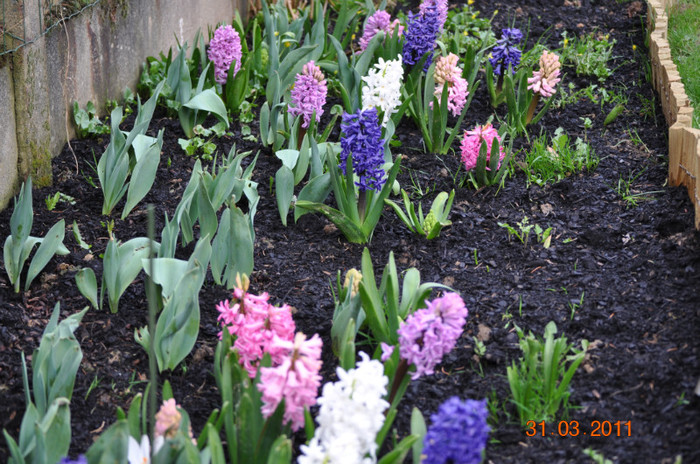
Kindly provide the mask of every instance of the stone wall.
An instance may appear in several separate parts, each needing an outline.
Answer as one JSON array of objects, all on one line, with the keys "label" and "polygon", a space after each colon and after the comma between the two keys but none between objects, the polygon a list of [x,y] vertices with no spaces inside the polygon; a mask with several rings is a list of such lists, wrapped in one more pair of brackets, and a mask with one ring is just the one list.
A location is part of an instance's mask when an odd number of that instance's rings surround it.
[{"label": "stone wall", "polygon": [[0,179],[0,209],[4,208],[18,189],[21,182],[31,175],[36,186],[51,184],[51,159],[59,153],[68,139],[75,136],[72,120],[72,104],[76,100],[82,108],[91,100],[100,108],[107,99],[118,99],[127,86],[134,90],[145,58],[176,46],[178,42],[191,41],[198,29],[204,30],[221,22],[231,22],[237,8],[247,3],[239,0],[105,0],[42,36],[39,2],[25,2],[25,37],[40,37],[35,41],[12,53],[0,57]]},{"label": "stone wall", "polygon": [[668,23],[667,8],[674,4],[676,0],[647,0],[648,10],[649,51],[651,60],[653,84],[660,97],[662,109],[669,128],[669,184],[673,186],[685,185],[695,208],[695,226],[700,230],[700,182],[696,182],[700,174],[700,130],[692,128],[693,109],[686,93],[676,66],[673,62],[667,37],[667,29]]}]

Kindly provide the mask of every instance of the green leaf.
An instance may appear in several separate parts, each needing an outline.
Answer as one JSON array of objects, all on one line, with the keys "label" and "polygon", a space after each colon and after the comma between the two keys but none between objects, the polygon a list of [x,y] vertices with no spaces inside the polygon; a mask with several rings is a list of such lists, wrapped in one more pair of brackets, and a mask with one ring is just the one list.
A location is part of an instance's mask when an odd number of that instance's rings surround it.
[{"label": "green leaf", "polygon": [[225,124],[228,129],[229,123],[226,107],[224,103],[212,88],[205,90],[191,98],[188,102],[183,104],[184,107],[200,111],[205,111],[214,114],[219,120]]},{"label": "green leaf", "polygon": [[291,170],[296,166],[299,155],[299,151],[292,149],[287,149],[283,150],[279,150],[275,152],[275,156],[282,161],[283,165],[284,166]]},{"label": "green leaf", "polygon": [[412,447],[413,461],[415,463],[421,463],[421,456],[423,449],[423,440],[427,432],[425,420],[421,412],[417,407],[412,408],[410,427],[411,435],[419,437],[414,443]]},{"label": "green leaf", "polygon": [[86,297],[95,309],[99,309],[97,290],[97,284],[94,271],[90,268],[83,268],[75,275],[76,284],[79,290],[84,297]]},{"label": "green leaf", "polygon": [[277,171],[275,178],[275,191],[278,209],[282,223],[286,226],[287,224],[287,217],[291,203],[294,191],[294,175],[291,169],[284,165]]},{"label": "green leaf", "polygon": [[155,179],[158,165],[160,161],[160,155],[163,143],[163,129],[161,129],[156,140],[146,148],[142,145],[137,145],[135,140],[134,147],[137,162],[132,172],[127,193],[126,203],[120,219],[124,220],[133,209],[146,195],[150,190]]},{"label": "green leaf", "polygon": [[274,441],[270,449],[270,453],[267,460],[267,464],[288,464],[291,462],[292,454],[292,442],[286,435],[282,434]]},{"label": "green leaf", "polygon": [[60,245],[62,245],[65,232],[65,221],[62,219],[50,229],[42,240],[40,245],[30,264],[25,283],[24,290],[28,290],[33,280],[55,254]]},{"label": "green leaf", "polygon": [[309,202],[311,201],[297,200],[295,207],[323,214],[325,216],[338,227],[347,239],[352,243],[367,243],[367,238],[359,227],[349,218],[341,212],[324,204]]}]

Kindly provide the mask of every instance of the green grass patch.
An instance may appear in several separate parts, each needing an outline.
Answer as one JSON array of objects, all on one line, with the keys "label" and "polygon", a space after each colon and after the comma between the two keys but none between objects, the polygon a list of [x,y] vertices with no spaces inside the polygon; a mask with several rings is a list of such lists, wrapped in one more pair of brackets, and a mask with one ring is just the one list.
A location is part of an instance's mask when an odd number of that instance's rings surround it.
[{"label": "green grass patch", "polygon": [[668,36],[673,59],[677,66],[687,93],[694,109],[693,127],[700,128],[700,0],[679,0],[669,11]]}]

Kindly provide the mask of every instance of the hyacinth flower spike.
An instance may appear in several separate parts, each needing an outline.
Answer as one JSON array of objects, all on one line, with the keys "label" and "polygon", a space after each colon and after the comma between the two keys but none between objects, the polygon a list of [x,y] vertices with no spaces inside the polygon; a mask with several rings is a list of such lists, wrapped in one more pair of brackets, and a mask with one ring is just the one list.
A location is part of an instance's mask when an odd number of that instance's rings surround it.
[{"label": "hyacinth flower spike", "polygon": [[533,119],[534,114],[541,97],[549,98],[556,92],[555,88],[556,84],[560,82],[560,71],[561,65],[559,56],[546,50],[544,50],[539,60],[540,70],[533,73],[533,77],[528,79],[528,90],[533,91],[534,95],[529,107],[525,123],[525,125],[529,124]]},{"label": "hyacinth flower spike", "polygon": [[301,73],[297,74],[294,86],[291,91],[291,103],[289,104],[288,113],[294,117],[301,116],[303,119],[299,129],[297,140],[300,149],[303,138],[313,121],[318,123],[324,111],[323,108],[326,102],[327,92],[327,84],[324,76],[319,66],[315,65],[314,61],[310,61],[304,65]]},{"label": "hyacinth flower spike", "polygon": [[487,73],[487,82],[490,82],[489,87],[491,92],[492,104],[495,107],[503,101],[502,91],[505,77],[505,74],[509,69],[513,74],[520,63],[521,57],[521,52],[518,46],[523,38],[522,32],[516,28],[507,28],[502,30],[502,37],[497,42],[492,51],[489,62],[493,70],[493,74],[499,77],[496,86],[493,90],[493,75]]}]

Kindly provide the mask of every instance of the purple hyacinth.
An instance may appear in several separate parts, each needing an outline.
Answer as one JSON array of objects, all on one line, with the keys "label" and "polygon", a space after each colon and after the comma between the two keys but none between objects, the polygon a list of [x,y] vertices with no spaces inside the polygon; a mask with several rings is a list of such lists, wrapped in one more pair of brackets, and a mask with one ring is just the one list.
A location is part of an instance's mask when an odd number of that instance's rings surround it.
[{"label": "purple hyacinth", "polygon": [[482,459],[482,452],[486,445],[490,428],[487,424],[488,413],[485,399],[481,401],[473,400],[462,401],[457,397],[452,397],[443,403],[439,408],[437,413],[431,415],[431,425],[428,429],[424,441],[423,455],[425,456],[421,463],[426,464],[479,464]]},{"label": "purple hyacinth", "polygon": [[327,88],[326,81],[320,67],[316,66],[314,61],[309,61],[303,68],[301,73],[297,74],[294,86],[291,92],[291,101],[288,112],[295,117],[303,114],[303,119],[302,128],[308,128],[313,114],[316,114],[316,122],[319,122],[323,111],[323,106],[326,102],[327,92]]},{"label": "purple hyacinth", "polygon": [[425,0],[418,6],[422,15],[425,11],[432,6],[436,7],[438,12],[438,19],[440,30],[443,27],[446,21],[448,13],[448,4],[447,0]]},{"label": "purple hyacinth", "polygon": [[241,41],[239,34],[229,25],[222,26],[216,29],[214,36],[210,42],[208,52],[208,56],[209,60],[214,62],[215,72],[215,79],[217,83],[222,84],[226,83],[228,72],[232,62],[235,60],[234,75],[240,70],[242,54]]},{"label": "purple hyacinth", "polygon": [[65,457],[60,460],[58,464],[88,464],[88,462],[85,455],[81,454],[82,455],[79,455],[77,459],[73,460],[68,457]]},{"label": "purple hyacinth", "polygon": [[443,356],[452,350],[462,333],[468,311],[461,297],[455,293],[447,293],[443,297],[427,302],[427,308],[418,310],[408,316],[398,329],[399,341],[399,351],[401,358],[416,366],[416,371],[411,374],[412,379],[416,379],[423,375],[432,374],[436,365],[441,361]]},{"label": "purple hyacinth", "polygon": [[517,66],[519,65],[521,57],[521,52],[517,47],[523,37],[522,33],[518,28],[502,29],[502,36],[493,49],[492,56],[489,60],[493,68],[494,74],[501,76],[502,70],[508,69],[509,64],[514,74]]},{"label": "purple hyacinth", "polygon": [[344,175],[346,175],[346,164],[348,156],[352,155],[352,162],[353,170],[358,179],[356,183],[360,191],[374,190],[379,192],[386,181],[386,173],[382,167],[384,163],[384,142],[381,136],[381,131],[376,108],[371,108],[365,111],[359,110],[353,114],[344,113],[342,117],[341,130],[343,134],[341,141],[340,167]]},{"label": "purple hyacinth", "polygon": [[429,5],[422,13],[414,14],[410,12],[408,17],[402,54],[404,63],[411,65],[418,64],[426,53],[427,57],[423,69],[426,72],[433,60],[433,51],[440,29],[439,13],[435,5]]}]

